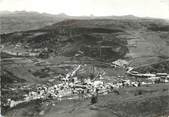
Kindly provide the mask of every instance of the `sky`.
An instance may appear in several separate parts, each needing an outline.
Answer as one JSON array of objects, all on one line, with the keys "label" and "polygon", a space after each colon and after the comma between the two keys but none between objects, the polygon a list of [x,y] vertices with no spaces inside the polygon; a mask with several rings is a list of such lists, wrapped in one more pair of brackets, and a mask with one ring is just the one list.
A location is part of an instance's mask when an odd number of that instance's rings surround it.
[{"label": "sky", "polygon": [[55,14],[64,13],[68,15],[75,16],[86,16],[90,15],[99,16],[106,16],[115,15],[119,16],[124,15],[133,15],[141,17],[149,17],[162,18],[169,19],[169,0],[0,0],[0,11],[6,11],[4,10],[13,11],[24,11],[22,10],[29,11],[36,11],[41,13],[45,12],[46,13]]}]

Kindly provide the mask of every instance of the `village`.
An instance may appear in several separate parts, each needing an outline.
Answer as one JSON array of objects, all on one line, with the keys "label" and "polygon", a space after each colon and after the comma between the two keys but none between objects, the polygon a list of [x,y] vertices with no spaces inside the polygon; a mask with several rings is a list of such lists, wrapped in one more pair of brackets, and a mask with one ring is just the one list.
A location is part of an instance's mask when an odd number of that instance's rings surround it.
[{"label": "village", "polygon": [[[91,103],[96,103],[97,101],[96,100],[99,95],[105,95],[110,93],[114,93],[116,95],[120,95],[119,91],[118,90],[122,88],[133,87],[137,87],[146,86],[154,84],[165,83],[169,83],[169,74],[165,73],[140,73],[135,70],[134,67],[130,67],[128,62],[127,61],[122,59],[117,60],[110,63],[104,63],[104,65],[108,66],[112,69],[120,68],[125,69],[126,73],[126,77],[122,76],[115,76],[115,78],[109,78],[114,80],[112,81],[106,81],[105,73],[99,72],[101,73],[94,74],[90,74],[82,78],[77,75],[77,72],[85,66],[87,65],[85,64],[84,64],[76,62],[72,65],[74,61],[71,61],[71,64],[67,66],[73,66],[74,66],[73,70],[72,70],[65,74],[53,75],[51,79],[42,84],[37,84],[25,86],[20,86],[19,90],[27,90],[27,93],[24,93],[21,99],[17,100],[10,98],[6,99],[6,103],[3,103],[3,106],[9,108],[13,108],[18,105],[24,103],[28,103],[34,100],[40,100],[44,101],[49,99],[50,100],[55,100],[59,101],[66,100],[84,100],[85,98],[89,98],[91,99]],[[48,48],[40,49],[29,49],[25,51],[22,50],[23,46],[21,43],[17,43],[14,48],[15,49],[7,49],[2,46],[2,52],[6,53],[15,57],[40,57],[44,56],[48,54]],[[32,59],[34,65],[41,65],[44,61],[41,59]],[[77,57],[84,53],[78,51],[78,53],[74,55]],[[17,88],[11,88],[12,92],[19,89]],[[54,67],[56,66],[51,66],[45,62],[44,64],[49,66],[47,67]],[[69,61],[64,61],[64,63],[69,63]],[[60,65],[55,65],[58,66]]]},{"label": "village", "polygon": [[[140,73],[136,71],[135,71],[134,67],[130,67],[128,62],[127,61],[122,59],[119,59],[111,63],[109,63],[109,65],[112,69],[121,68],[126,70],[126,74],[127,76],[124,80],[123,76],[117,76],[117,78],[115,78],[113,82],[107,82],[105,79],[104,73],[97,73],[97,75],[91,74],[87,76],[84,78],[80,78],[77,74],[77,72],[83,67],[87,65],[83,64],[79,64],[77,62],[74,66],[73,70],[72,70],[64,75],[62,74],[57,75],[47,81],[49,83],[39,84],[35,84],[32,89],[31,87],[33,86],[23,86],[19,88],[22,90],[26,90],[31,89],[28,93],[24,94],[22,99],[18,100],[12,99],[13,98],[8,98],[6,103],[2,106],[12,108],[22,103],[26,103],[31,101],[40,99],[43,100],[52,99],[60,101],[65,100],[79,99],[82,100],[86,98],[91,98],[91,99],[96,97],[99,95],[105,95],[109,93],[114,93],[117,95],[119,95],[118,89],[122,88],[131,87],[139,87],[143,86],[148,85],[163,83],[169,83],[169,74],[165,73]],[[44,53],[48,53],[48,48],[40,49],[42,50],[36,49],[28,50],[25,52],[15,51],[20,49],[23,45],[19,43],[18,42],[15,46],[15,50],[5,49],[1,51],[3,52],[16,57],[28,56],[33,57],[37,57],[41,54]],[[17,88],[13,88],[12,90],[17,90]],[[35,61],[35,63],[33,62],[36,66],[37,65]]]},{"label": "village", "polygon": [[[26,94],[24,94],[23,98],[24,99],[15,101],[15,100],[9,98],[4,106],[6,106],[10,108],[12,108],[18,105],[19,104],[29,102],[33,100],[41,99],[42,100],[52,99],[60,101],[65,100],[79,99],[82,100],[86,98],[91,98],[96,97],[99,95],[105,95],[109,93],[114,93],[117,95],[119,95],[118,89],[122,88],[131,87],[140,87],[142,86],[163,83],[169,83],[169,74],[165,73],[161,73],[151,74],[150,73],[146,74],[142,74],[135,71],[130,67],[126,68],[127,72],[126,70],[127,75],[134,77],[133,80],[129,79],[123,79],[112,82],[105,82],[104,74],[101,73],[96,76],[95,76],[91,74],[89,77],[82,79],[77,77],[76,72],[83,66],[79,64],[70,72],[65,75],[65,76],[60,74],[54,78],[57,80],[59,79],[60,83],[56,83],[55,85],[55,80],[49,80],[48,84],[39,85],[37,84],[34,89],[35,90],[31,90]],[[22,90],[29,88],[30,87],[22,87],[21,86]],[[120,67],[119,64],[116,64],[116,67]]]}]

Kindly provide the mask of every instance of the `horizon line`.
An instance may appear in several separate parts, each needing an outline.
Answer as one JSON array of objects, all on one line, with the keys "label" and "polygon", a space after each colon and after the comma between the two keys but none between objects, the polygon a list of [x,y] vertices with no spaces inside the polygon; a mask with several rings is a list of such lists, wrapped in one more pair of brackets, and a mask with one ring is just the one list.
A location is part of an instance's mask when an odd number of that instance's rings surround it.
[{"label": "horizon line", "polygon": [[88,15],[70,15],[66,13],[62,12],[58,13],[54,13],[44,12],[35,11],[31,10],[33,11],[23,10],[16,10],[12,11],[8,10],[0,10],[0,14],[2,12],[8,12],[12,13],[19,12],[23,12],[32,13],[30,12],[34,13],[32,12],[36,13],[43,14],[53,15],[57,15],[55,16],[62,14],[66,16],[73,17],[118,17],[129,16],[137,18],[144,18],[151,19],[149,18],[156,19],[160,19],[169,20],[169,18],[154,17],[150,16],[139,16],[132,14],[117,15],[112,15],[114,14],[110,15],[96,15],[92,13]]}]

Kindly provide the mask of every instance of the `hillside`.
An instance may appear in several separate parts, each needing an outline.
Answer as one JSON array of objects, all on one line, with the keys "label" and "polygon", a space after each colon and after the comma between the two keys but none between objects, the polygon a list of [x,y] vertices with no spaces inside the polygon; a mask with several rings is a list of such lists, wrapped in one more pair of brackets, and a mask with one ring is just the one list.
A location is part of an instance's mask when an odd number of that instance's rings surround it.
[{"label": "hillside", "polygon": [[2,44],[8,43],[10,45],[16,45],[17,43],[21,43],[29,46],[29,49],[46,48],[53,54],[57,55],[61,55],[69,57],[74,57],[75,55],[86,56],[99,60],[113,61],[119,58],[124,58],[130,60],[131,66],[138,66],[143,63],[146,64],[150,61],[152,62],[156,62],[160,59],[164,59],[169,57],[169,23],[164,20],[158,19],[140,19],[142,18],[134,19],[136,18],[127,19],[121,18],[123,19],[104,19],[72,20],[65,20],[61,22],[35,30],[24,31],[15,33],[11,33],[2,35]]},{"label": "hillside", "polygon": [[49,14],[33,12],[20,11],[12,12],[5,12],[1,11],[0,14],[0,21],[1,25],[0,30],[0,34],[7,33],[9,33],[19,31],[29,30],[33,29],[37,29],[43,27],[47,25],[52,25],[50,24],[56,23],[63,20],[68,17],[64,14],[53,15]]}]

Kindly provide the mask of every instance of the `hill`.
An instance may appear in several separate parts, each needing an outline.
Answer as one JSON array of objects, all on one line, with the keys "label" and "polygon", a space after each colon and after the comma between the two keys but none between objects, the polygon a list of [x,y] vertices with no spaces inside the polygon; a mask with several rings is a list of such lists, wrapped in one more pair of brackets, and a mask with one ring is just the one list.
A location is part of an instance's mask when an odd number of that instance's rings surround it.
[{"label": "hill", "polygon": [[67,15],[63,14],[54,15],[43,13],[33,12],[19,11],[13,12],[5,11],[1,11],[0,14],[0,19],[1,25],[0,32],[1,34],[5,33],[9,33],[19,31],[29,30],[33,29],[37,29],[43,27],[47,25],[52,25],[50,24],[56,23],[63,20],[64,19],[68,17]]},{"label": "hill", "polygon": [[[125,19],[132,20],[138,20],[141,18],[132,15],[120,16],[69,16],[63,13],[57,14],[58,15],[43,13],[34,12],[20,11],[11,12],[9,11],[0,11],[0,24],[1,22],[0,34],[6,33],[10,33],[18,31],[25,31],[34,29],[38,29],[48,25],[51,25],[67,19],[114,19],[118,20],[122,19],[127,20]],[[147,18],[150,19],[152,18]],[[166,21],[168,22],[167,19]]]},{"label": "hill", "polygon": [[70,57],[74,57],[75,55],[86,56],[99,60],[113,61],[119,58],[122,58],[130,61],[130,66],[138,66],[143,63],[146,64],[150,62],[156,62],[160,60],[158,59],[163,59],[168,58],[169,52],[169,23],[164,20],[160,19],[129,18],[123,19],[125,18],[119,19],[77,19],[65,20],[58,23],[41,28],[36,30],[32,30],[13,33],[5,34],[1,35],[2,37],[2,43],[9,43],[15,46],[18,42],[28,46],[29,49],[48,48],[49,52],[56,55],[61,55]]}]

